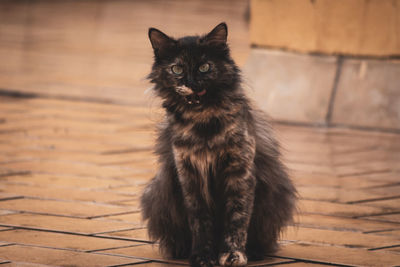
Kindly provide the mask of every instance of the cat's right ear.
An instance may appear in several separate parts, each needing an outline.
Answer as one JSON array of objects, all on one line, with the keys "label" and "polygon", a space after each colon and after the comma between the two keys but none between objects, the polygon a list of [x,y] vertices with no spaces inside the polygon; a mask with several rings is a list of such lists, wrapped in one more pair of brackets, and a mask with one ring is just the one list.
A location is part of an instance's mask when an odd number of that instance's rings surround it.
[{"label": "cat's right ear", "polygon": [[175,45],[176,41],[165,34],[159,30],[154,28],[149,28],[149,30],[148,35],[153,48],[154,52],[156,56],[162,56],[163,52],[172,47]]}]

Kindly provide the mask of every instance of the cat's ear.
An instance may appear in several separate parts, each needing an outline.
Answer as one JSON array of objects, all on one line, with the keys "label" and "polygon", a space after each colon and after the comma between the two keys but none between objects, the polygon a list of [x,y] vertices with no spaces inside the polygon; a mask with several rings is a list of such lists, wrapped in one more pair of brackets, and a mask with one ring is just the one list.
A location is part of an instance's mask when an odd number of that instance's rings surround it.
[{"label": "cat's ear", "polygon": [[176,41],[165,34],[159,30],[154,28],[149,28],[148,35],[154,51],[155,55],[158,56],[162,55],[163,51],[175,45]]},{"label": "cat's ear", "polygon": [[222,22],[223,23],[218,24],[213,30],[204,37],[204,41],[205,39],[207,43],[218,45],[222,45],[226,44],[227,40],[227,36],[228,32],[227,31],[227,27],[226,23]]}]

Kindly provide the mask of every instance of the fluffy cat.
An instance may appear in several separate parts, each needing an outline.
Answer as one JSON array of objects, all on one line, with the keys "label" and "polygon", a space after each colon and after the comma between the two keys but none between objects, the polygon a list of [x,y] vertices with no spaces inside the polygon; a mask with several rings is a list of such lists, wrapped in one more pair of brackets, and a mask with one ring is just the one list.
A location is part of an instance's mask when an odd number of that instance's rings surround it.
[{"label": "fluffy cat", "polygon": [[227,42],[227,26],[222,22],[209,33],[203,36],[191,36],[175,39],[151,27],[148,34],[154,51],[155,60],[149,79],[154,85],[155,92],[161,97],[166,113],[165,122],[160,126],[156,149],[159,159],[159,169],[157,174],[145,189],[141,199],[142,214],[147,223],[149,236],[154,240],[159,242],[161,252],[167,257],[180,258],[189,258],[191,266],[213,266],[218,261],[221,266],[245,266],[248,259],[260,259],[277,249],[277,240],[282,229],[292,218],[295,209],[296,191],[280,159],[279,145],[273,136],[265,114],[253,107],[241,87],[240,71],[232,59]]}]

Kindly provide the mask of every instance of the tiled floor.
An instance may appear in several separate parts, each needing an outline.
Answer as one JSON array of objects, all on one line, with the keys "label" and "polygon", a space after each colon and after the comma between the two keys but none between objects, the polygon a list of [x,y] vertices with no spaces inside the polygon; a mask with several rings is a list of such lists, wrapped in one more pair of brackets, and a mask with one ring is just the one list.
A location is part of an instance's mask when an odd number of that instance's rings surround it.
[{"label": "tiled floor", "polygon": [[[190,19],[210,18],[206,26],[196,24],[197,32],[219,21],[219,14],[232,24],[234,55],[242,65],[248,48],[244,18],[235,20],[246,6],[245,1],[202,6],[195,1],[172,1],[170,5],[164,5],[162,1],[80,1],[79,12],[69,12],[76,9],[70,2],[55,2],[50,1],[30,2],[1,2],[0,9],[0,88],[0,266],[147,266],[151,267],[181,265],[187,262],[165,260],[158,254],[157,245],[150,244],[140,217],[138,199],[144,186],[155,173],[156,162],[152,152],[155,125],[163,117],[156,100],[142,94],[148,84],[137,77],[144,77],[150,66],[151,54],[145,31],[147,26],[154,26],[177,27],[181,33],[189,29],[180,26],[185,20],[183,16],[173,16],[167,9],[186,3],[186,10],[197,9],[198,14]],[[283,146],[284,157],[301,197],[296,223],[285,232],[281,239],[282,249],[268,260],[249,265],[318,266],[326,265],[365,266],[394,266],[400,263],[400,135],[396,134],[338,129],[309,128],[277,124],[275,128]],[[128,30],[132,30],[138,43],[126,38]],[[127,54],[130,45],[147,46]],[[91,21],[100,16],[102,23]],[[99,45],[93,50],[89,49],[95,43]],[[130,19],[142,22],[135,25]],[[95,16],[94,6],[100,15]]]},{"label": "tiled floor", "polygon": [[[50,98],[27,98],[2,96],[0,108],[1,119],[0,130],[0,258],[6,266],[19,266],[22,262],[48,265],[107,266],[146,263],[152,266],[171,261],[165,260],[158,254],[156,245],[150,245],[139,213],[138,198],[145,183],[154,175],[156,163],[151,151],[154,139],[155,118],[148,118],[149,113],[159,114],[160,110],[140,107]],[[337,129],[324,129],[275,125],[283,146],[285,159],[301,196],[296,225],[289,227],[282,237],[282,249],[269,260],[257,264],[263,266],[269,264],[332,264],[374,266],[387,266],[400,264],[400,135],[393,134]]]}]

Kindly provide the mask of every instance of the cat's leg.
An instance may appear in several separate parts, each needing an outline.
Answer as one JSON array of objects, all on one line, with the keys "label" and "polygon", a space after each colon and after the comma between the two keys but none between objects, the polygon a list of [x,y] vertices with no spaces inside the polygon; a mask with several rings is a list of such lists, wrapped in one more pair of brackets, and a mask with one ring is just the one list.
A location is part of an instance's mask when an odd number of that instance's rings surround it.
[{"label": "cat's leg", "polygon": [[191,255],[189,260],[192,267],[209,267],[214,266],[215,262],[216,262],[215,247],[213,235],[213,219],[205,203],[203,203],[200,199],[189,194],[185,197],[185,201],[187,204],[189,222],[190,228],[191,226],[192,240]]},{"label": "cat's leg", "polygon": [[175,258],[186,258],[190,255],[191,235],[188,224],[186,211],[183,202],[182,192],[174,168],[170,167],[163,167],[157,175],[146,188],[141,198],[141,207],[144,220],[148,220],[147,225],[150,238],[155,241],[159,241],[160,250],[164,256]]},{"label": "cat's leg", "polygon": [[191,254],[189,260],[192,267],[213,267],[216,261],[215,246],[213,235],[214,231],[214,220],[210,205],[205,196],[204,181],[208,177],[202,177],[195,166],[190,166],[190,161],[186,160],[184,164],[179,165],[179,175],[184,197],[185,208],[187,211],[188,219],[192,237]]},{"label": "cat's leg", "polygon": [[236,169],[231,167],[226,174],[226,180],[224,186],[225,207],[223,225],[223,239],[221,243],[219,258],[219,262],[221,266],[245,266],[247,263],[246,249],[247,237],[247,233],[253,207],[255,182],[255,178],[251,175],[250,171],[245,168]]}]

